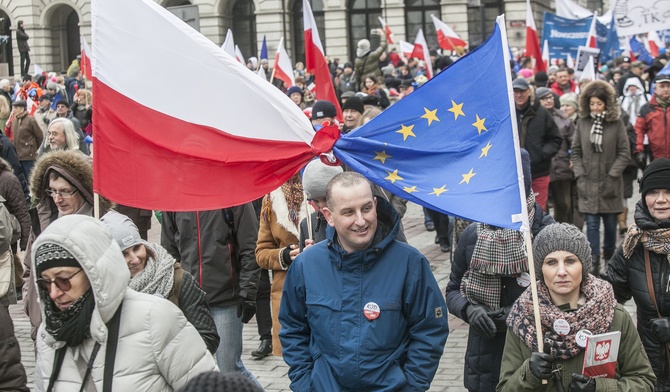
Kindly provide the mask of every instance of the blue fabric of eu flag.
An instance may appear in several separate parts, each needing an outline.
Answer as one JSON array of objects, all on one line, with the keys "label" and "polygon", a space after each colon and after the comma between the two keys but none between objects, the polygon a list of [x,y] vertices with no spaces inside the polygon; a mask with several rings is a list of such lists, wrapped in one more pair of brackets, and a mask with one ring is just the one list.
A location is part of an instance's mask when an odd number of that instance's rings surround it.
[{"label": "blue fabric of eu flag", "polygon": [[500,29],[496,23],[493,33],[483,44],[363,126],[341,137],[333,149],[335,156],[351,168],[388,191],[425,207],[463,218],[506,228],[521,229],[522,200],[515,148],[510,101],[511,91],[508,81]]}]

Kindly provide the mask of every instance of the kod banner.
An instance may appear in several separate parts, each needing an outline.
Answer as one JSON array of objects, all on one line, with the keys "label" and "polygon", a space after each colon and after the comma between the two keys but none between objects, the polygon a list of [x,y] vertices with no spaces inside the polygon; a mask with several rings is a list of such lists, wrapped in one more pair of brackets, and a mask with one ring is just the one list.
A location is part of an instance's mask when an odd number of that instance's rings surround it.
[{"label": "kod banner", "polygon": [[[576,58],[579,46],[585,45],[589,31],[591,22],[593,17],[589,17],[580,19],[571,19],[560,17],[553,13],[545,12],[543,22],[542,38],[541,42],[548,41],[550,59],[566,59],[569,53],[572,58]],[[606,44],[608,27],[598,22],[596,25],[597,44],[600,49]]]}]

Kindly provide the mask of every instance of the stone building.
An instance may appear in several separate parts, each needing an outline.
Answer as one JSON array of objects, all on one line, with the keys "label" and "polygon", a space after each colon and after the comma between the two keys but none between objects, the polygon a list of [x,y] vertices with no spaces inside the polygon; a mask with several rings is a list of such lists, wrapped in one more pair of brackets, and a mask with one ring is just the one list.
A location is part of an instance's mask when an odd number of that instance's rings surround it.
[{"label": "stone building", "polygon": [[[379,44],[380,37],[370,35],[370,31],[380,27],[378,17],[384,18],[397,39],[413,42],[418,29],[422,28],[430,47],[437,48],[435,31],[430,15],[434,15],[444,21],[473,47],[477,45],[490,33],[497,15],[504,13],[506,17],[510,46],[524,47],[525,40],[526,0],[310,0],[325,52],[331,58],[339,58],[344,62],[352,59],[356,43],[360,38],[370,38],[373,48]],[[200,32],[219,45],[223,42],[228,29],[232,29],[235,41],[245,57],[257,56],[263,37],[267,38],[268,51],[272,57],[280,38],[284,37],[289,55],[294,62],[304,59],[302,16],[302,0],[153,0],[198,28]],[[19,55],[16,45],[15,32],[18,20],[23,20],[26,31],[30,36],[31,62],[48,71],[64,71],[80,51],[80,36],[91,42],[91,0],[0,0],[0,36],[9,37],[0,44],[0,73],[4,75],[18,73]],[[531,0],[537,27],[541,29],[543,12],[554,10],[554,0]],[[602,0],[579,0],[583,5],[602,10]]]}]

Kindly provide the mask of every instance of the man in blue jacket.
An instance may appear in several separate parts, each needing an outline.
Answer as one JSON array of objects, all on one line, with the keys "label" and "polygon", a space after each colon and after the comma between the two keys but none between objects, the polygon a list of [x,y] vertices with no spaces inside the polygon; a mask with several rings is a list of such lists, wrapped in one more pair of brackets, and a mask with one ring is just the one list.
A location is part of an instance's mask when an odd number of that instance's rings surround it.
[{"label": "man in blue jacket", "polygon": [[285,362],[290,366],[291,389],[295,391],[424,391],[428,389],[437,369],[448,334],[447,308],[426,258],[413,247],[395,240],[400,221],[399,216],[385,200],[374,198],[369,181],[356,172],[344,172],[334,177],[328,184],[326,198],[327,206],[322,211],[328,223],[326,240],[305,249],[289,268],[285,282],[279,314],[281,326],[280,337]]}]

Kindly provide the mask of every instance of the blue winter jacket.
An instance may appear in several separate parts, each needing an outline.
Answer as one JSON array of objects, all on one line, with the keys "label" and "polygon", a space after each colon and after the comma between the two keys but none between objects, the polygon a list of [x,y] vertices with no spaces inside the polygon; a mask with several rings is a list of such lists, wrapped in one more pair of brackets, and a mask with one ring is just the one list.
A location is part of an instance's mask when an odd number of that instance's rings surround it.
[{"label": "blue winter jacket", "polygon": [[[337,243],[335,230],[329,226],[326,239],[305,250],[291,265],[286,276],[279,315],[281,326],[280,337],[285,362],[290,366],[289,374],[292,391],[424,391],[428,389],[437,369],[449,331],[446,304],[426,259],[418,250],[394,239],[399,228],[399,216],[385,200],[378,199],[378,228],[371,246],[363,251],[347,253]],[[375,319],[369,320],[364,313],[364,307],[371,302],[379,306],[379,316]]]}]

